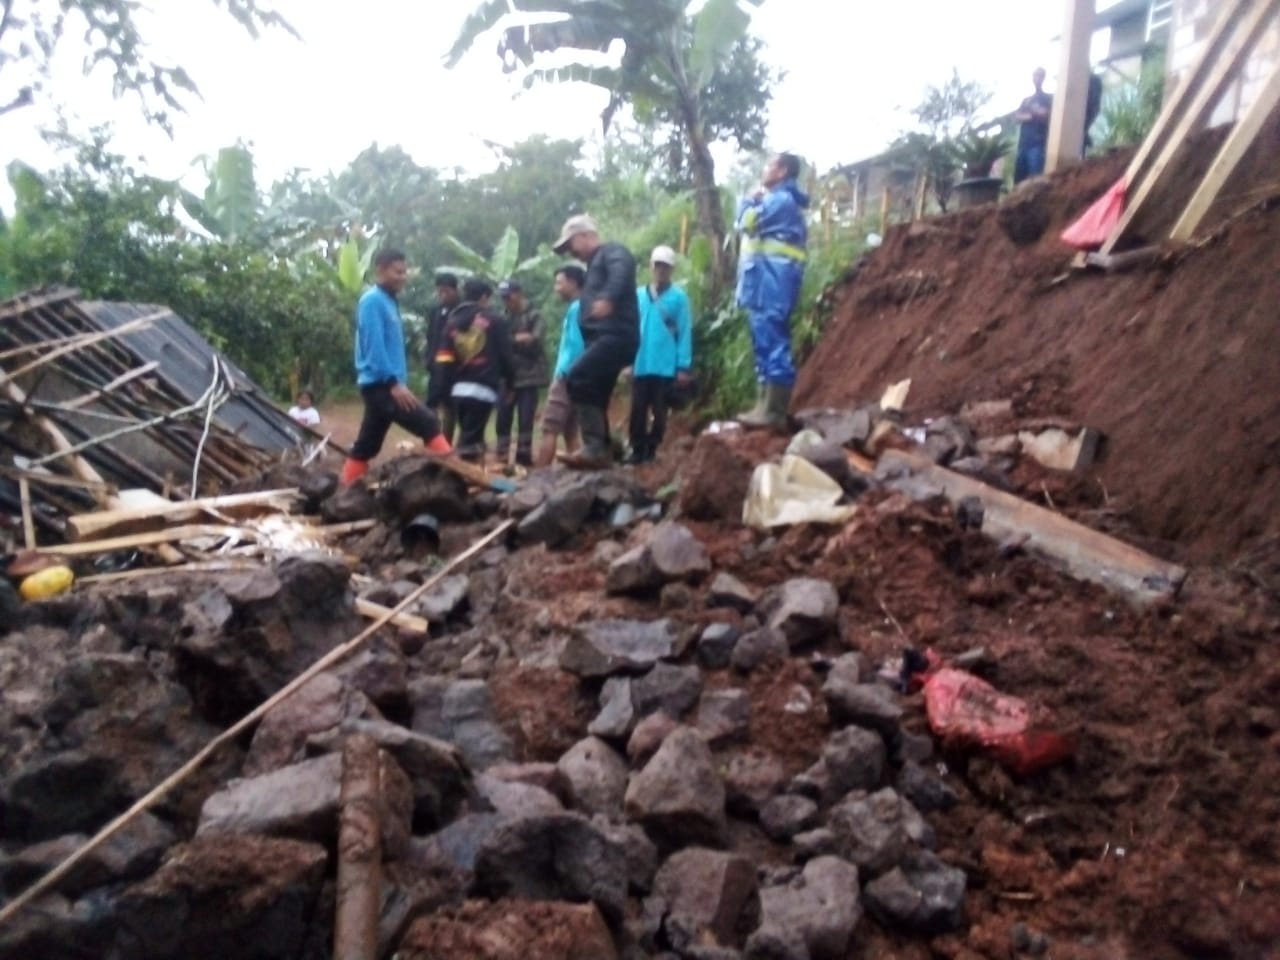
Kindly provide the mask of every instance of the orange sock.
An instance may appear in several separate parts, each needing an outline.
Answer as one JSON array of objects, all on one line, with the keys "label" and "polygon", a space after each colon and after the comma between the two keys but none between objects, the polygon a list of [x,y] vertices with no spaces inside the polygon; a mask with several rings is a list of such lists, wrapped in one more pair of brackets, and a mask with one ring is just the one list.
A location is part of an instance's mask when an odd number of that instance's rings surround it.
[{"label": "orange sock", "polygon": [[442,432],[424,444],[427,452],[436,454],[445,455],[453,453],[453,448]]},{"label": "orange sock", "polygon": [[344,464],[341,475],[340,482],[343,487],[348,486],[368,473],[369,467],[368,461],[354,459],[349,457]]}]

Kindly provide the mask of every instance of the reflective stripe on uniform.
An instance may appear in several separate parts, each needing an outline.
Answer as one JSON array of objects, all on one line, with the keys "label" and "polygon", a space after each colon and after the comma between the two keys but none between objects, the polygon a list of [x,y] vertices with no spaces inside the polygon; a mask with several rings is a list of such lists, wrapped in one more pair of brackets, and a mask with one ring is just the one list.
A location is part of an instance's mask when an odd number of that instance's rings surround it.
[{"label": "reflective stripe on uniform", "polygon": [[745,257],[755,255],[777,256],[803,263],[807,258],[807,254],[804,248],[777,240],[767,239],[760,240],[744,238],[741,249],[741,255]]}]

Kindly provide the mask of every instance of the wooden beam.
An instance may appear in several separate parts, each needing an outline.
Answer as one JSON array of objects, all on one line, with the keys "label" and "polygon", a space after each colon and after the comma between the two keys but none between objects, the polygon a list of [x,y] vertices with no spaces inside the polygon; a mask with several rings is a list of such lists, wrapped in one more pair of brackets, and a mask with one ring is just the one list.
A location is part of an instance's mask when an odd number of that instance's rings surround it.
[{"label": "wooden beam", "polygon": [[[156,530],[90,541],[71,543],[42,548],[42,552],[64,556],[82,556],[141,547],[145,547],[211,537],[235,537],[254,542],[269,535],[255,529],[227,524],[187,524]],[[328,526],[306,527],[307,532],[321,539],[369,529],[376,521],[365,520]]]},{"label": "wooden beam", "polygon": [[1221,148],[1208,172],[1175,225],[1170,236],[1173,241],[1186,242],[1195,234],[1225,184],[1255,141],[1260,131],[1280,102],[1280,63],[1276,63],[1266,83],[1246,112],[1239,120]]},{"label": "wooden beam", "polygon": [[287,512],[299,495],[298,488],[287,488],[256,493],[237,494],[183,501],[167,501],[77,515],[67,518],[68,538],[74,542],[134,532],[142,532],[175,523],[187,523],[206,517],[222,520],[229,517],[237,519],[259,515],[265,512]]},{"label": "wooden beam", "polygon": [[382,830],[379,816],[382,795],[380,750],[376,742],[366,733],[348,735],[343,744],[338,841],[338,856],[333,954],[334,960],[377,960],[378,954],[382,888]]},{"label": "wooden beam", "polygon": [[1280,0],[1252,0],[1252,7],[1243,19],[1226,26],[1220,48],[1206,47],[1206,57],[1212,48],[1219,51],[1199,88],[1188,90],[1188,101],[1184,111],[1173,125],[1165,143],[1148,170],[1136,183],[1130,181],[1125,212],[1099,252],[1109,255],[1123,239],[1148,200],[1164,182],[1174,160],[1189,136],[1205,125],[1213,109],[1264,31],[1268,28],[1276,12],[1280,10]]},{"label": "wooden beam", "polygon": [[937,465],[920,453],[892,450],[881,455],[876,472],[889,488],[921,501],[941,494],[954,504],[973,496],[983,504],[982,533],[1000,543],[1015,543],[1077,579],[1096,583],[1123,595],[1140,606],[1175,596],[1187,573],[1182,567],[1160,560],[1140,550],[1037,505]]},{"label": "wooden beam", "polygon": [[155,370],[159,365],[159,361],[152,361],[141,366],[122,374],[103,386],[63,404],[62,407],[67,410],[75,410],[92,402],[130,382]]},{"label": "wooden beam", "polygon": [[1095,0],[1067,0],[1060,63],[1049,126],[1045,172],[1051,173],[1080,163],[1083,157],[1084,129],[1090,74],[1090,48],[1095,16]]}]

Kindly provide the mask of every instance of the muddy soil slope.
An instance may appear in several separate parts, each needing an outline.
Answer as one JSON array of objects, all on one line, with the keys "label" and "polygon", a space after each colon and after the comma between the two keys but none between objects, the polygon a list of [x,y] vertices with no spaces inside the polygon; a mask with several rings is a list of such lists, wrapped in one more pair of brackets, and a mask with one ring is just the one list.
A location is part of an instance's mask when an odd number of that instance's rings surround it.
[{"label": "muddy soil slope", "polygon": [[[1128,157],[1115,154],[1023,189],[1000,204],[897,227],[837,293],[835,317],[801,375],[793,408],[848,405],[903,377],[912,377],[911,407],[920,415],[955,412],[967,401],[1011,399],[1023,415],[1064,417],[1096,427],[1108,435],[1107,458],[1095,469],[1098,482],[1131,512],[1139,534],[1178,544],[1172,551],[1193,560],[1227,560],[1280,532],[1280,335],[1276,321],[1280,290],[1280,206],[1262,207],[1236,217],[1209,238],[1181,251],[1168,250],[1152,265],[1118,275],[1069,271],[1070,254],[1057,235],[1122,173]],[[1223,203],[1229,213],[1258,199],[1258,185],[1280,182],[1280,137],[1272,125]],[[1194,145],[1186,177],[1212,159],[1219,137],[1212,132]]]}]

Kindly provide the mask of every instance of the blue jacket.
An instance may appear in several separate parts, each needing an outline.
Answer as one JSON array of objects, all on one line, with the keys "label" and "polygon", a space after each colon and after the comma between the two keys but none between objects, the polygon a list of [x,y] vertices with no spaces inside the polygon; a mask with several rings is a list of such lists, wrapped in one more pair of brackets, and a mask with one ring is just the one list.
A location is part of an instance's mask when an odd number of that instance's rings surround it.
[{"label": "blue jacket", "polygon": [[739,204],[736,227],[743,237],[739,266],[737,297],[739,305],[749,309],[773,308],[789,313],[799,293],[806,255],[807,229],[804,210],[809,206],[809,198],[793,180],[786,180],[759,199],[745,198]]},{"label": "blue jacket", "polygon": [[654,376],[672,378],[679,372],[689,370],[692,365],[692,343],[690,302],[684,290],[672,285],[655,299],[649,285],[636,288],[640,314],[640,344],[633,367],[633,376]]},{"label": "blue jacket", "polygon": [[396,299],[380,287],[374,286],[361,295],[356,312],[356,333],[354,354],[358,385],[362,387],[375,384],[407,384],[407,363],[402,320]]},{"label": "blue jacket", "polygon": [[564,317],[558,353],[553,378],[558,379],[565,376],[570,368],[585,351],[585,345],[579,319],[581,306],[580,301],[574,300],[569,305]]}]

